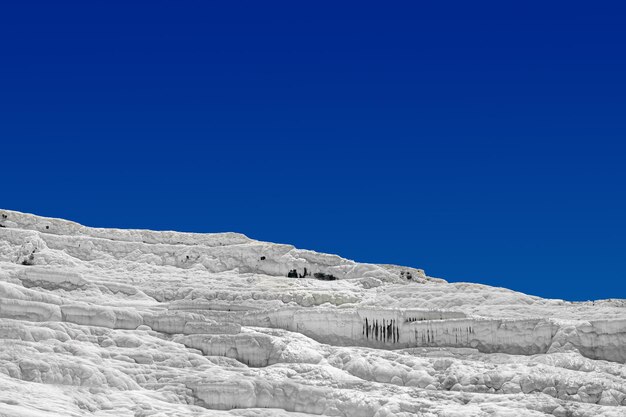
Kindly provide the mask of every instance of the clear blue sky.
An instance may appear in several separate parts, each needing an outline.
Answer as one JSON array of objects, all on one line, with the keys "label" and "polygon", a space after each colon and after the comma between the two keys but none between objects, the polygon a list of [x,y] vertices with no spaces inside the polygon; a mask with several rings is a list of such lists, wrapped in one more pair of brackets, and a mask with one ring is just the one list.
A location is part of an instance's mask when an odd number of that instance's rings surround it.
[{"label": "clear blue sky", "polygon": [[0,207],[69,219],[93,226],[169,229],[200,232],[237,231],[254,238],[339,254],[359,261],[411,265],[452,281],[475,281],[544,296],[571,299],[626,298],[626,14],[619,2],[358,2],[325,2],[93,1],[32,2],[24,0],[0,5]]}]

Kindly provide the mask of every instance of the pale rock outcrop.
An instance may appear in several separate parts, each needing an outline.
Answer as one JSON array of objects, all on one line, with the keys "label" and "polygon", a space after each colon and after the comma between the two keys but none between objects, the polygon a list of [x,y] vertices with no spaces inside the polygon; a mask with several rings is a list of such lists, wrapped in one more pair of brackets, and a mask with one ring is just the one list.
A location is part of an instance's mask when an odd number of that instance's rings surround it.
[{"label": "pale rock outcrop", "polygon": [[626,413],[626,301],[617,299],[578,303],[544,299],[504,289],[469,283],[451,283],[427,276],[422,269],[361,263],[286,245],[256,241],[238,233],[203,234],[93,228],[66,221],[0,209],[0,416],[248,416],[252,417],[321,415],[358,417],[459,416],[590,416],[623,417]]}]

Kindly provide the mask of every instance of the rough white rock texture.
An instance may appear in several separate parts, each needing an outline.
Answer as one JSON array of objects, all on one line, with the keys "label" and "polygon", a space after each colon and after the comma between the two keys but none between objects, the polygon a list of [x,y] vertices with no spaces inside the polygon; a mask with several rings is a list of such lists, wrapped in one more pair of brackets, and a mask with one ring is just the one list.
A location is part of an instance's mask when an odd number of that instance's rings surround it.
[{"label": "rough white rock texture", "polygon": [[450,283],[426,276],[422,270],[389,265],[363,264],[286,245],[260,242],[235,233],[203,234],[91,228],[67,221],[0,209],[0,416],[305,416],[318,415],[358,417],[411,416],[626,416],[626,300],[609,300],[579,303],[544,299],[503,289],[468,283]]}]

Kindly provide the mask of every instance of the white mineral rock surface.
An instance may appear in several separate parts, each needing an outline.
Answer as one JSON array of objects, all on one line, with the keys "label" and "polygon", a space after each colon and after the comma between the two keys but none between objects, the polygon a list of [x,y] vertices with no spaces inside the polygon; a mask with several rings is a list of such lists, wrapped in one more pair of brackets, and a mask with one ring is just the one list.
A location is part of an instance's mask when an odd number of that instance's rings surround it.
[{"label": "white mineral rock surface", "polygon": [[467,283],[450,283],[426,276],[422,270],[388,265],[364,264],[283,244],[260,242],[235,233],[202,234],[90,228],[76,223],[0,209],[0,416],[352,416],[626,416],[626,300],[571,302],[539,298],[501,288]]}]

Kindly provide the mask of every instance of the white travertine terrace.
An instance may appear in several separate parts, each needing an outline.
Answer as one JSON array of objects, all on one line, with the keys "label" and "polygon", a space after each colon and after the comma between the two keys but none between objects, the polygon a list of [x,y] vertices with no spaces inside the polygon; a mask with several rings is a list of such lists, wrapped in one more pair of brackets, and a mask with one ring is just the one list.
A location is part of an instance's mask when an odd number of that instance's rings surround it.
[{"label": "white travertine terrace", "polygon": [[626,301],[617,299],[583,302],[544,299],[504,289],[469,283],[451,283],[427,276],[422,270],[389,265],[364,264],[287,245],[259,242],[237,233],[202,234],[93,228],[66,221],[0,209],[0,416],[351,416],[626,416]]}]

